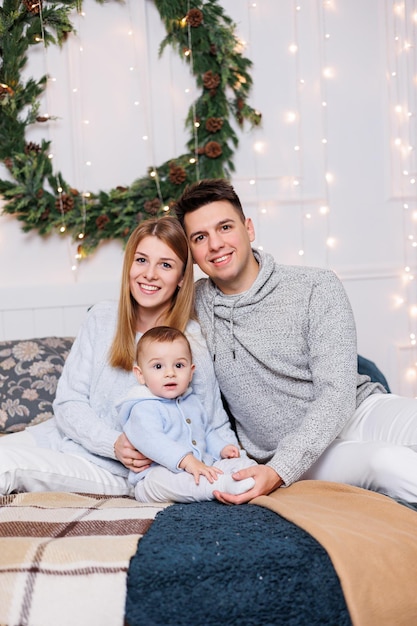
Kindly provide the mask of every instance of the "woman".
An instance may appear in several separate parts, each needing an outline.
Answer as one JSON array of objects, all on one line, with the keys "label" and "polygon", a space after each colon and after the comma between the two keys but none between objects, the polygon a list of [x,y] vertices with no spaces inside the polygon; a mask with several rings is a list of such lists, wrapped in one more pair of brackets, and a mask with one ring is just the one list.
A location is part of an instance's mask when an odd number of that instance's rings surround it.
[{"label": "woman", "polygon": [[53,419],[0,439],[0,494],[16,491],[68,491],[114,495],[134,495],[127,478],[129,470],[140,472],[149,466],[149,462],[130,443],[119,427],[116,405],[136,381],[132,370],[137,339],[147,330],[158,325],[169,325],[185,332],[191,344],[196,368],[193,387],[215,424],[227,433],[229,428],[227,416],[223,409],[211,361],[198,324],[194,319],[193,264],[184,232],[176,218],[166,216],[159,219],[150,219],[139,225],[130,237],[125,250],[119,303],[107,301],[97,304],[90,309],[70,352],[57,388]]}]

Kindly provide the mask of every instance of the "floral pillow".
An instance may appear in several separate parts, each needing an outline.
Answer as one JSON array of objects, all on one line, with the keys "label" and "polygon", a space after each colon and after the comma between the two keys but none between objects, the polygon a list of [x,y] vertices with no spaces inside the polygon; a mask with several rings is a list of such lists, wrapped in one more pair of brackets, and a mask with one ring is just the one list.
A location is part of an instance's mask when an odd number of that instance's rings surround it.
[{"label": "floral pillow", "polygon": [[28,340],[0,341],[0,433],[10,433],[22,430],[29,425],[33,425],[48,419],[53,416],[52,405],[56,391],[58,380],[61,374],[65,360],[69,354],[74,338],[68,337],[48,337]]}]

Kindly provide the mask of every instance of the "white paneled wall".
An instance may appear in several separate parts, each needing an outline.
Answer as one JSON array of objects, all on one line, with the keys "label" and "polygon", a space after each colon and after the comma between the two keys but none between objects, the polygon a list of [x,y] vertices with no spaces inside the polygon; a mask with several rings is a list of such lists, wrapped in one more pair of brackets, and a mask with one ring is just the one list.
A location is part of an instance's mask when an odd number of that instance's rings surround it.
[{"label": "white paneled wall", "polygon": [[105,299],[117,299],[119,287],[118,283],[102,283],[104,284],[78,285],[69,287],[53,286],[1,289],[0,332],[0,340],[9,339],[28,339],[34,337],[42,337],[51,335],[64,336],[74,336],[84,318],[87,311],[95,302]]}]

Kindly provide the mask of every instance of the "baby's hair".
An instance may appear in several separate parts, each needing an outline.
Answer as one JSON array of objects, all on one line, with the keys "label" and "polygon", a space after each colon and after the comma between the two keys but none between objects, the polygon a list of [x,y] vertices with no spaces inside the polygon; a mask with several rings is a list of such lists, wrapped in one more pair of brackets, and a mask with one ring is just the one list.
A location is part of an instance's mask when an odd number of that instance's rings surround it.
[{"label": "baby's hair", "polygon": [[184,333],[175,328],[167,326],[159,326],[150,329],[144,333],[138,341],[136,355],[136,361],[139,362],[140,355],[146,345],[152,342],[157,342],[162,343],[169,342],[173,342],[177,340],[183,340],[188,348],[191,358],[192,354],[190,345],[188,340]]}]

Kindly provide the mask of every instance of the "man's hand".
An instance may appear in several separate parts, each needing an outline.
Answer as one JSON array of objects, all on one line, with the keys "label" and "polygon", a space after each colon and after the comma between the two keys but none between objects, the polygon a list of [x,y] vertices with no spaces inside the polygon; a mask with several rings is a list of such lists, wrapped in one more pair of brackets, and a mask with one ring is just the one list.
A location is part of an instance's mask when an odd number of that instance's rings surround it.
[{"label": "man's hand", "polygon": [[134,448],[124,433],[121,433],[114,444],[114,450],[117,459],[130,470],[139,473],[148,468],[149,468],[152,461],[147,458]]},{"label": "man's hand", "polygon": [[211,484],[216,480],[218,475],[224,473],[219,468],[212,466],[208,466],[199,460],[191,453],[188,453],[182,460],[179,465],[180,468],[193,475],[197,486],[199,483],[199,479],[200,475],[204,475]]},{"label": "man's hand", "polygon": [[255,486],[251,489],[239,495],[233,495],[216,491],[213,492],[216,499],[226,504],[242,504],[247,502],[260,495],[266,495],[284,484],[283,480],[271,467],[264,465],[254,465],[240,470],[232,475],[235,480],[240,480],[252,477],[255,481]]}]

